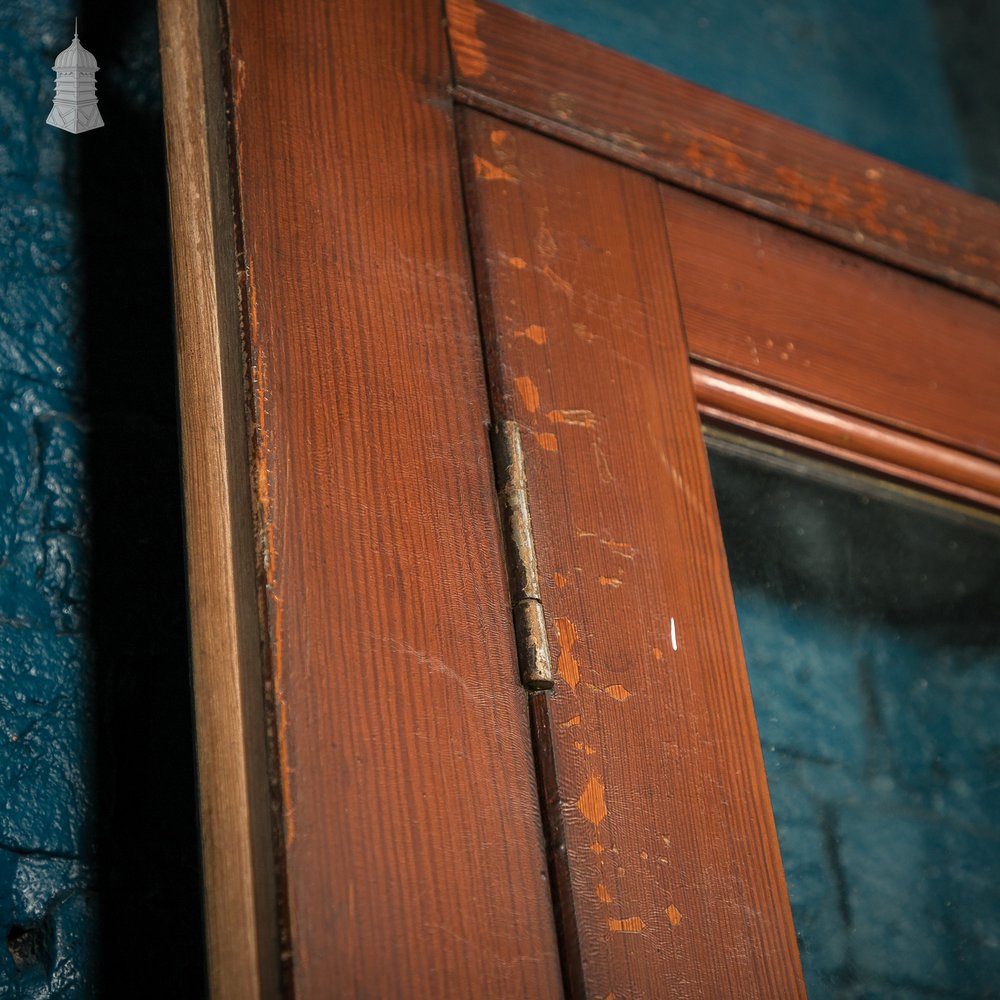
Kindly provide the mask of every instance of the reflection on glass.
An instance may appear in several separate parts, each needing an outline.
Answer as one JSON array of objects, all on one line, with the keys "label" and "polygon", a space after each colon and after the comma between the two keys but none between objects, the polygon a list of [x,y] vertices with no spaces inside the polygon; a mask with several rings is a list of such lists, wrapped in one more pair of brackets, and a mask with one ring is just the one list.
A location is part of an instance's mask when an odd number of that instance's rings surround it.
[{"label": "reflection on glass", "polygon": [[712,433],[708,436],[710,460],[801,954],[810,998],[977,998],[1000,995],[1000,528],[995,521],[806,461]]}]

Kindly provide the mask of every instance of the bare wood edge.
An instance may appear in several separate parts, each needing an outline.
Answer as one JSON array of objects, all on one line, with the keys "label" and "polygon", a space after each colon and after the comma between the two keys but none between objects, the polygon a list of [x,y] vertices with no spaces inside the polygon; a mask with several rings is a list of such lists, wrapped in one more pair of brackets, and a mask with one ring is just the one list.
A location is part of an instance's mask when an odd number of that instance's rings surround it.
[{"label": "bare wood edge", "polygon": [[[446,0],[450,43],[457,75],[453,93],[457,102],[615,160],[653,176],[880,261],[883,261],[1000,305],[1000,205],[732,99],[496,4],[471,0]],[[750,160],[759,160],[750,171],[728,169],[733,157],[748,152],[719,132],[681,128],[683,136],[701,146],[689,163],[670,142],[658,142],[655,137],[638,135],[628,120],[609,120],[591,94],[577,91],[552,94],[552,80],[530,80],[553,98],[547,108],[519,93],[524,76],[534,71],[530,38],[544,36],[553,47],[560,40],[574,48],[573,61],[596,78],[640,77],[648,85],[639,89],[647,97],[662,90],[664,118],[673,122],[678,111],[704,106],[713,124],[741,115],[755,122],[752,131],[776,134],[796,140],[820,166],[834,159],[850,163],[860,183],[872,189],[870,204],[853,201],[851,192],[830,185],[824,173],[770,161],[760,150],[750,150]],[[510,40],[518,45],[515,69],[496,60],[489,34],[479,31],[479,19],[511,21]],[[932,207],[934,216],[891,225],[874,215],[872,204]],[[747,131],[745,126],[732,126],[733,135]]]},{"label": "bare wood edge", "polygon": [[279,996],[280,984],[275,869],[270,817],[264,688],[245,412],[244,381],[232,198],[229,175],[219,13],[214,0],[158,0],[171,224],[191,638],[209,983],[212,997],[222,1000]]},{"label": "bare wood edge", "polygon": [[695,362],[691,366],[692,381],[700,413],[709,420],[780,441],[852,465],[864,467],[901,482],[916,485],[957,500],[969,502],[994,511],[1000,510],[1000,465],[956,449],[728,374]]}]

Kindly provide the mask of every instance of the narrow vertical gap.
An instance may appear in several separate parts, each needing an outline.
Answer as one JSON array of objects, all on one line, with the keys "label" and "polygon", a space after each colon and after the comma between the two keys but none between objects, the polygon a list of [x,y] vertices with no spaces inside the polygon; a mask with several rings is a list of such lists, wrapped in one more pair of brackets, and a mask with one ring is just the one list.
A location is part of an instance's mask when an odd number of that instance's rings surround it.
[{"label": "narrow vertical gap", "polygon": [[[254,544],[259,637],[264,674],[259,680],[263,688],[268,772],[271,840],[274,891],[275,895],[280,997],[284,1000],[295,1000],[293,956],[281,778],[278,766],[279,743],[266,593],[266,579],[260,548]],[[205,72],[211,72],[213,58],[218,60],[227,112],[226,143],[236,260],[236,276],[238,284],[242,351],[244,359],[243,385],[244,415],[250,470],[256,476],[257,464],[251,369],[252,353],[249,307],[249,285],[238,158],[237,96],[233,76],[232,39],[228,0],[207,0],[202,8],[206,15],[218,18],[218,53],[204,52]],[[260,502],[248,481],[254,525],[254,538],[260,538]],[[258,933],[267,925],[265,921],[258,920]],[[216,37],[206,32],[203,37]]]},{"label": "narrow vertical gap", "polygon": [[[537,788],[553,912],[559,952],[564,995],[569,1000],[586,1000],[585,981],[568,852],[564,829],[556,760],[551,731],[551,719],[548,696],[545,692],[526,692]],[[465,123],[466,109],[452,104],[456,158],[459,168],[466,229],[467,251],[480,334],[490,421],[496,427],[505,417],[500,380],[493,375],[500,370],[499,351],[486,282],[481,274],[481,255],[477,254],[472,209],[474,202],[473,181],[463,155],[469,146]]]}]

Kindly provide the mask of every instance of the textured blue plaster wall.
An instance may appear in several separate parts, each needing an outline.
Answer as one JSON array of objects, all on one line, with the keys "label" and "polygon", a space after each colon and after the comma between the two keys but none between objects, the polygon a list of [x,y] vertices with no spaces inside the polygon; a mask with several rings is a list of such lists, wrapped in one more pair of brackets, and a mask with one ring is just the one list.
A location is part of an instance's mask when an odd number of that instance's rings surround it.
[{"label": "textured blue plaster wall", "polygon": [[[0,5],[0,790],[0,997],[11,999],[169,994],[201,996],[203,974],[183,588],[158,56],[154,4],[149,0],[105,4],[59,0],[8,0]],[[53,93],[52,59],[69,42],[77,13],[83,43],[99,56],[98,93],[107,128],[76,137],[45,124]]]},{"label": "textured blue plaster wall", "polygon": [[66,2],[7,3],[0,11],[0,285],[0,780],[4,801],[0,816],[0,920],[7,947],[0,947],[0,996],[67,996],[96,976],[97,955],[94,787],[94,682],[87,630],[89,568],[86,439],[79,326],[82,308],[78,221],[74,200],[78,167],[72,146],[37,113],[49,97],[50,67],[68,20]]},{"label": "textured blue plaster wall", "polygon": [[970,176],[960,128],[942,64],[933,8],[924,0],[612,0],[507,0],[507,5],[727,95],[959,186],[969,186]]}]

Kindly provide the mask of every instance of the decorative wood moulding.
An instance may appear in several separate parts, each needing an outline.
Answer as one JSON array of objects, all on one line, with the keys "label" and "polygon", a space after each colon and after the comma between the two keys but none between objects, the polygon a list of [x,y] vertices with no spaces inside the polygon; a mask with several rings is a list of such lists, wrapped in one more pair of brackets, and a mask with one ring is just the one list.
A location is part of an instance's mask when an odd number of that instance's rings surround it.
[{"label": "decorative wood moulding", "polygon": [[1000,465],[890,427],[696,364],[690,370],[700,413],[710,420],[815,452],[836,460],[863,466],[881,474],[1000,511]]},{"label": "decorative wood moulding", "polygon": [[937,280],[995,302],[1000,302],[1000,206],[717,94],[505,8],[472,0],[447,0],[447,10],[456,77],[456,97],[460,101],[636,167],[665,180]]}]

